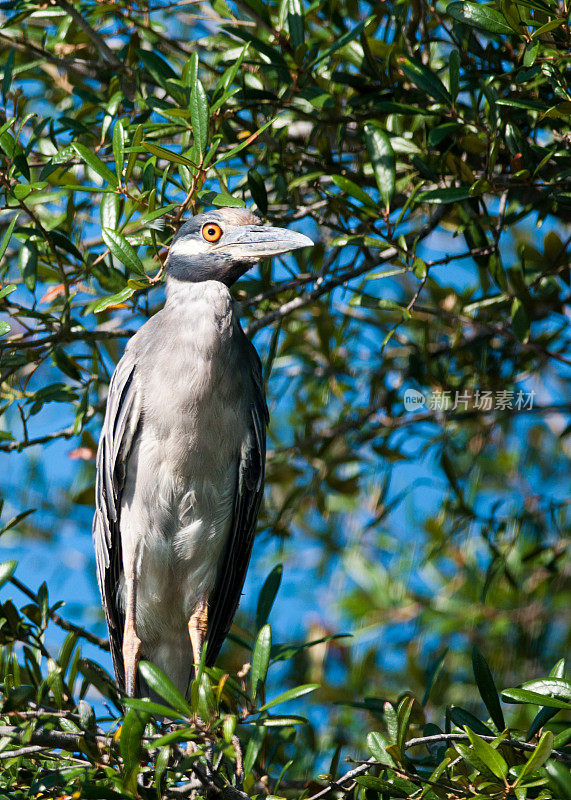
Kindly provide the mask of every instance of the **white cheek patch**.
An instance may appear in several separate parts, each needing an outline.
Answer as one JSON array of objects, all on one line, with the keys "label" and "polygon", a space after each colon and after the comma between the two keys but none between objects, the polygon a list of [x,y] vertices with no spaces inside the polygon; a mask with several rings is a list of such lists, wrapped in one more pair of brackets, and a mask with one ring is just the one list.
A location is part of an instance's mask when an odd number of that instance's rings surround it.
[{"label": "white cheek patch", "polygon": [[169,255],[174,256],[191,257],[195,255],[202,254],[209,250],[208,245],[195,239],[187,238],[189,239],[183,239],[177,242],[171,247]]}]

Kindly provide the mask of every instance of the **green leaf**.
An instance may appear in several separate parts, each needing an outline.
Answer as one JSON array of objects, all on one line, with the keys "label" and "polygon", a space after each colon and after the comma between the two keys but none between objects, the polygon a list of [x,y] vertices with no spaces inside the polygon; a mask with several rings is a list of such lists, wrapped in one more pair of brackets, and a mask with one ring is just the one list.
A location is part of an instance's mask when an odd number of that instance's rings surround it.
[{"label": "green leaf", "polygon": [[112,144],[116,170],[116,175],[119,183],[121,183],[125,151],[126,135],[125,126],[125,122],[123,119],[119,119],[114,126]]},{"label": "green leaf", "polygon": [[367,19],[359,23],[351,30],[344,34],[325,51],[312,60],[306,68],[309,71],[323,61],[329,58],[332,54],[352,41],[360,35],[368,21]]},{"label": "green leaf", "polygon": [[267,26],[271,26],[271,17],[270,17],[268,5],[261,0],[243,0],[245,6],[252,10],[254,16],[262,20]]},{"label": "green leaf", "polygon": [[270,660],[271,642],[271,628],[269,624],[265,624],[260,630],[257,637],[252,659],[251,678],[251,682],[252,698],[255,699],[265,682]]},{"label": "green leaf", "polygon": [[252,197],[258,208],[263,215],[267,214],[268,202],[267,193],[263,178],[255,168],[251,168],[248,172],[247,177],[248,184]]},{"label": "green leaf", "polygon": [[147,698],[132,698],[126,697],[122,699],[125,706],[138,710],[147,714],[170,718],[176,717],[178,712],[172,707],[154,702]]},{"label": "green leaf", "polygon": [[[289,645],[277,644],[272,647],[271,659],[274,661],[285,660],[289,660],[304,650],[318,645],[324,643],[344,638],[350,638],[352,634],[334,634],[323,637],[298,645]],[[244,645],[246,643],[240,642]]]},{"label": "green leaf", "polygon": [[446,9],[446,13],[453,18],[467,25],[490,33],[499,34],[515,34],[512,28],[506,21],[502,14],[489,6],[482,4],[467,2],[451,2]]},{"label": "green leaf", "polygon": [[[523,66],[529,68],[533,66],[537,57],[539,51],[540,43],[535,41],[533,44],[529,43],[526,46],[523,59]],[[533,33],[532,36],[533,39]]]},{"label": "green leaf", "polygon": [[266,624],[282,580],[283,568],[283,564],[277,564],[267,577],[263,585],[258,598],[256,613],[256,628],[259,630],[262,626]]},{"label": "green leaf", "polygon": [[568,726],[556,736],[553,743],[555,748],[562,748],[567,746],[571,740],[571,727]]},{"label": "green leaf", "polygon": [[258,723],[266,727],[282,727],[303,724],[308,724],[309,720],[304,717],[296,715],[284,716],[268,716],[263,717]]},{"label": "green leaf", "polygon": [[16,568],[18,562],[14,560],[9,560],[0,564],[0,588],[9,580]]},{"label": "green leaf", "polygon": [[392,704],[388,701],[383,704],[383,715],[384,717],[388,735],[389,743],[394,744],[398,743],[399,729],[399,722],[397,714]]},{"label": "green leaf", "polygon": [[432,97],[436,100],[445,104],[451,105],[452,99],[450,94],[438,76],[426,66],[419,61],[414,60],[404,57],[398,59],[403,71],[412,83]]},{"label": "green leaf", "polygon": [[90,150],[85,145],[75,142],[72,145],[74,149],[79,156],[94,172],[100,176],[105,183],[110,184],[113,188],[117,188],[118,185],[117,176],[113,174],[109,168],[99,159],[97,155]]},{"label": "green leaf", "polygon": [[[225,103],[230,98],[237,87],[233,87],[233,83],[246,55],[250,48],[250,44],[246,43],[242,49],[239,56],[229,68],[225,70],[218,80],[214,90],[213,103],[211,109],[212,114]],[[190,86],[194,84],[194,77],[192,77]]]},{"label": "green leaf", "polygon": [[491,672],[485,659],[476,646],[472,647],[472,663],[475,679],[482,699],[498,731],[503,731],[505,728],[505,723],[500,704],[499,697]]},{"label": "green leaf", "polygon": [[294,53],[300,45],[304,45],[305,33],[304,17],[302,4],[300,0],[288,0],[288,8],[287,19],[290,38]]},{"label": "green leaf", "polygon": [[56,229],[54,229],[48,232],[48,237],[52,246],[56,247],[72,255],[79,260],[83,259],[82,255],[77,248],[64,233]]},{"label": "green leaf", "polygon": [[190,102],[191,122],[193,131],[194,141],[198,148],[202,161],[207,148],[208,140],[209,109],[207,96],[203,86],[199,79],[197,78],[192,89]]},{"label": "green leaf", "polygon": [[[57,662],[62,671],[62,676],[64,676],[67,670],[73,651],[79,640],[78,635],[74,632],[70,632],[66,637],[63,643],[58,656]],[[84,718],[88,723],[95,718],[90,715],[93,713],[93,709],[84,701],[80,701],[79,714],[80,712],[80,718]],[[87,712],[87,708],[82,708],[81,703],[91,709],[91,713]],[[80,724],[84,724],[82,719]]]},{"label": "green leaf", "polygon": [[125,302],[132,297],[135,292],[134,288],[127,286],[117,293],[104,298],[96,302],[88,308],[90,312],[96,314],[102,312],[111,306],[115,306]]},{"label": "green leaf", "polygon": [[4,320],[0,320],[0,336],[2,336],[9,332],[11,328],[10,324],[6,321]]},{"label": "green leaf", "polygon": [[190,717],[190,708],[189,704],[185,698],[172,682],[159,668],[147,661],[142,661],[139,666],[139,672],[150,688],[161,697],[184,718]]},{"label": "green leaf", "polygon": [[555,696],[565,700],[571,703],[571,683],[561,677],[549,677],[551,678],[528,681],[522,684],[523,689],[544,694]]},{"label": "green leaf", "polygon": [[15,50],[11,48],[6,58],[1,87],[3,104],[6,106],[7,100],[7,96],[9,92],[12,79],[12,75],[15,58]]},{"label": "green leaf", "polygon": [[398,737],[397,744],[401,752],[408,734],[410,717],[415,700],[414,696],[405,696],[400,702],[397,710],[398,720]]},{"label": "green leaf", "polygon": [[6,297],[11,294],[15,291],[17,290],[17,286],[14,284],[7,284],[7,285],[1,288],[0,291],[0,300]]},{"label": "green leaf", "polygon": [[[475,768],[483,777],[494,781],[498,780],[494,773],[491,770],[479,757],[473,748],[460,742],[453,742],[453,747],[460,755],[465,762]],[[478,794],[478,800],[481,797]]]},{"label": "green leaf", "polygon": [[531,35],[531,39],[533,40],[567,23],[565,17],[561,17],[556,19],[553,19],[543,25],[539,28],[534,31]]},{"label": "green leaf", "polygon": [[553,749],[554,736],[551,731],[546,731],[541,737],[534,751],[526,762],[515,783],[515,787],[519,785],[529,776],[531,776],[538,771],[543,764],[547,761]]},{"label": "green leaf", "polygon": [[235,733],[236,725],[237,722],[236,715],[232,714],[226,714],[223,719],[223,725],[222,727],[224,740],[228,743],[231,743],[232,738]]},{"label": "green leaf", "polygon": [[167,80],[176,80],[178,76],[166,61],[154,50],[149,50],[137,49],[137,56],[147,71],[155,80],[158,84],[164,88],[168,88]]},{"label": "green leaf", "polygon": [[369,750],[373,756],[378,762],[390,766],[394,766],[395,762],[391,755],[386,751],[389,744],[384,736],[378,732],[370,732],[367,736],[366,743]]},{"label": "green leaf", "polygon": [[470,712],[458,706],[451,706],[448,710],[450,719],[457,727],[461,728],[468,727],[477,734],[484,736],[493,736],[494,732]]},{"label": "green leaf", "polygon": [[[153,748],[162,747],[177,742],[186,742],[196,740],[198,734],[191,728],[180,728],[178,727],[153,741]],[[196,757],[200,755],[200,751],[196,751],[191,754],[187,753],[187,757]],[[173,715],[171,709],[171,717]]]},{"label": "green leaf", "polygon": [[136,129],[131,142],[130,150],[132,151],[129,155],[125,172],[125,181],[129,180],[134,168],[137,156],[137,151],[143,140],[144,132],[143,124],[139,124]]},{"label": "green leaf", "polygon": [[502,755],[487,742],[482,739],[468,727],[464,727],[469,738],[474,751],[479,759],[490,769],[493,774],[502,779],[506,777],[508,773],[508,766]]},{"label": "green leaf", "polygon": [[17,221],[20,212],[17,212],[12,219],[9,224],[4,234],[0,243],[0,259],[3,257],[7,249]]},{"label": "green leaf", "polygon": [[396,173],[395,156],[390,140],[386,132],[367,122],[364,127],[364,132],[366,145],[376,182],[387,213],[389,212],[391,203],[395,188]]},{"label": "green leaf", "polygon": [[[0,535],[6,532],[16,526],[17,524],[28,516],[36,511],[36,509],[26,509],[18,514],[14,517],[5,525],[0,529]],[[0,503],[0,510],[1,508],[1,501]]]},{"label": "green leaf", "polygon": [[248,742],[244,758],[244,772],[247,776],[251,772],[267,734],[267,729],[261,725],[257,725],[253,728],[253,732]]},{"label": "green leaf", "polygon": [[500,98],[495,101],[497,106],[506,107],[510,107],[533,111],[547,111],[549,107],[547,104],[533,100],[526,100],[504,99]]},{"label": "green leaf", "polygon": [[550,677],[555,678],[563,678],[565,674],[566,666],[566,659],[561,657],[557,662],[552,669],[549,674]]},{"label": "green leaf", "polygon": [[266,122],[263,126],[254,133],[249,136],[241,143],[230,150],[222,154],[215,163],[215,166],[224,161],[232,158],[237,154],[256,140],[262,132],[272,125],[275,121],[275,117]]},{"label": "green leaf", "polygon": [[122,263],[125,265],[130,272],[142,277],[146,277],[144,267],[132,245],[127,240],[123,235],[112,229],[108,228],[102,228],[102,238],[112,254]]},{"label": "green leaf", "polygon": [[453,49],[450,53],[448,61],[449,61],[449,90],[452,101],[455,102],[458,94],[459,88],[460,60],[458,49]]},{"label": "green leaf", "polygon": [[318,684],[305,684],[291,689],[284,692],[266,703],[259,709],[261,712],[281,703],[287,702],[298,698],[314,691],[321,686]]},{"label": "green leaf", "polygon": [[209,190],[203,190],[197,193],[198,198],[204,203],[214,205],[218,207],[244,207],[245,203],[240,199],[224,193],[219,193]]},{"label": "green leaf", "polygon": [[413,263],[413,273],[418,280],[425,280],[428,273],[428,268],[426,262],[422,259],[416,256]]},{"label": "green leaf", "polygon": [[18,263],[19,268],[22,275],[23,282],[30,292],[34,292],[37,279],[38,252],[35,243],[28,241],[22,247],[20,251]]},{"label": "green leaf", "polygon": [[571,710],[571,704],[553,697],[548,696],[540,693],[523,689],[507,689],[502,691],[502,698],[505,702],[522,703],[528,703],[553,708]]},{"label": "green leaf", "polygon": [[101,197],[100,208],[100,216],[102,227],[113,230],[117,228],[120,215],[120,199],[118,195],[114,193],[106,193]]},{"label": "green leaf", "polygon": [[193,168],[197,166],[195,163],[188,158],[161,146],[147,141],[143,141],[140,146],[141,151],[149,153],[172,163],[181,164]]},{"label": "green leaf", "polygon": [[442,204],[449,203],[455,203],[464,200],[471,199],[470,187],[452,187],[448,188],[423,191],[418,193],[415,198],[416,203]]},{"label": "green leaf", "polygon": [[454,122],[448,122],[433,128],[430,132],[428,138],[429,143],[432,147],[436,147],[445,139],[453,134],[457,131],[461,130],[462,126],[458,123]]},{"label": "green leaf", "polygon": [[558,714],[560,709],[545,707],[541,707],[530,725],[526,735],[526,741],[529,741],[535,737],[539,730],[541,730],[554,716]]},{"label": "green leaf", "polygon": [[89,684],[93,686],[106,698],[110,699],[118,709],[119,711],[123,711],[115,682],[103,667],[87,658],[80,658],[77,662],[77,668]]},{"label": "green leaf", "polygon": [[347,195],[354,198],[371,208],[376,208],[376,205],[372,198],[363,191],[356,183],[342,175],[331,175],[331,180]]},{"label": "green leaf", "polygon": [[124,778],[124,783],[127,789],[134,794],[137,793],[137,778],[140,768],[140,759],[142,751],[142,739],[145,727],[148,718],[137,710],[131,709],[126,714],[121,727],[120,739],[119,743],[121,756],[123,760]]},{"label": "green leaf", "polygon": [[530,322],[525,307],[519,298],[515,297],[512,302],[511,311],[511,317],[513,330],[516,336],[521,342],[525,343],[529,340],[530,330]]}]

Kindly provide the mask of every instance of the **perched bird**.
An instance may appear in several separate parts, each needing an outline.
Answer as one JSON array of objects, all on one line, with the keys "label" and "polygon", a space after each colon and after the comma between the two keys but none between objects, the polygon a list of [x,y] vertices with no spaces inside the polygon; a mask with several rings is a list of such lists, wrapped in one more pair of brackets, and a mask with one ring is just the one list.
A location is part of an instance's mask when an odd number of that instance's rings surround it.
[{"label": "perched bird", "polygon": [[227,208],[196,216],[183,224],[173,241],[167,258],[166,303],[131,339],[112,377],[97,457],[96,506],[93,529],[98,579],[109,631],[113,662],[119,688],[131,696],[146,691],[136,670],[141,656],[160,667],[184,695],[205,641],[207,666],[214,662],[236,612],[250,556],[263,489],[267,411],[259,357],[242,330],[229,287],[260,259],[312,245],[310,238],[290,230],[265,226],[248,210]]}]

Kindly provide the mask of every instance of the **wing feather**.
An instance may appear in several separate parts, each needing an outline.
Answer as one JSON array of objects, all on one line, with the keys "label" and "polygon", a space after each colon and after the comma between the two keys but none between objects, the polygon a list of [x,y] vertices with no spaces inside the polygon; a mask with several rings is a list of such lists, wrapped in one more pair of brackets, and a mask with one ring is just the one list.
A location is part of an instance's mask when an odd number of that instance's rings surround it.
[{"label": "wing feather", "polygon": [[258,514],[263,494],[266,446],[266,427],[269,419],[263,384],[261,362],[252,344],[246,339],[251,371],[254,376],[254,391],[249,413],[249,431],[242,446],[234,500],[233,517],[225,552],[214,589],[209,598],[209,608],[208,643],[206,661],[207,665],[212,665],[216,658],[229,629],[238,606],[252,550]]},{"label": "wing feather", "polygon": [[124,616],[118,604],[118,591],[123,571],[120,529],[120,517],[121,497],[125,481],[127,461],[138,426],[140,415],[140,396],[137,390],[135,378],[136,364],[128,348],[112,376],[109,388],[106,411],[98,447],[95,492],[96,508],[93,526],[93,535],[97,568],[97,577],[109,630],[110,648],[119,689],[124,689],[124,673],[122,657],[122,647]]}]

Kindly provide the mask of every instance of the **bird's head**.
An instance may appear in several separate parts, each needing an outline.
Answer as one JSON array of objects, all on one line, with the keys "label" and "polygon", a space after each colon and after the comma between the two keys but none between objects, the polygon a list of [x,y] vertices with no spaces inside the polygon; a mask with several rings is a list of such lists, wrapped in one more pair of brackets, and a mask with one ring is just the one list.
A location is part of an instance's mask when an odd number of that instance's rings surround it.
[{"label": "bird's head", "polygon": [[168,257],[168,274],[178,280],[192,282],[216,280],[230,286],[251,267],[263,258],[281,254],[314,244],[306,235],[286,229],[261,225],[259,218],[247,209],[223,208],[215,211],[196,215],[182,226],[171,244]]}]

